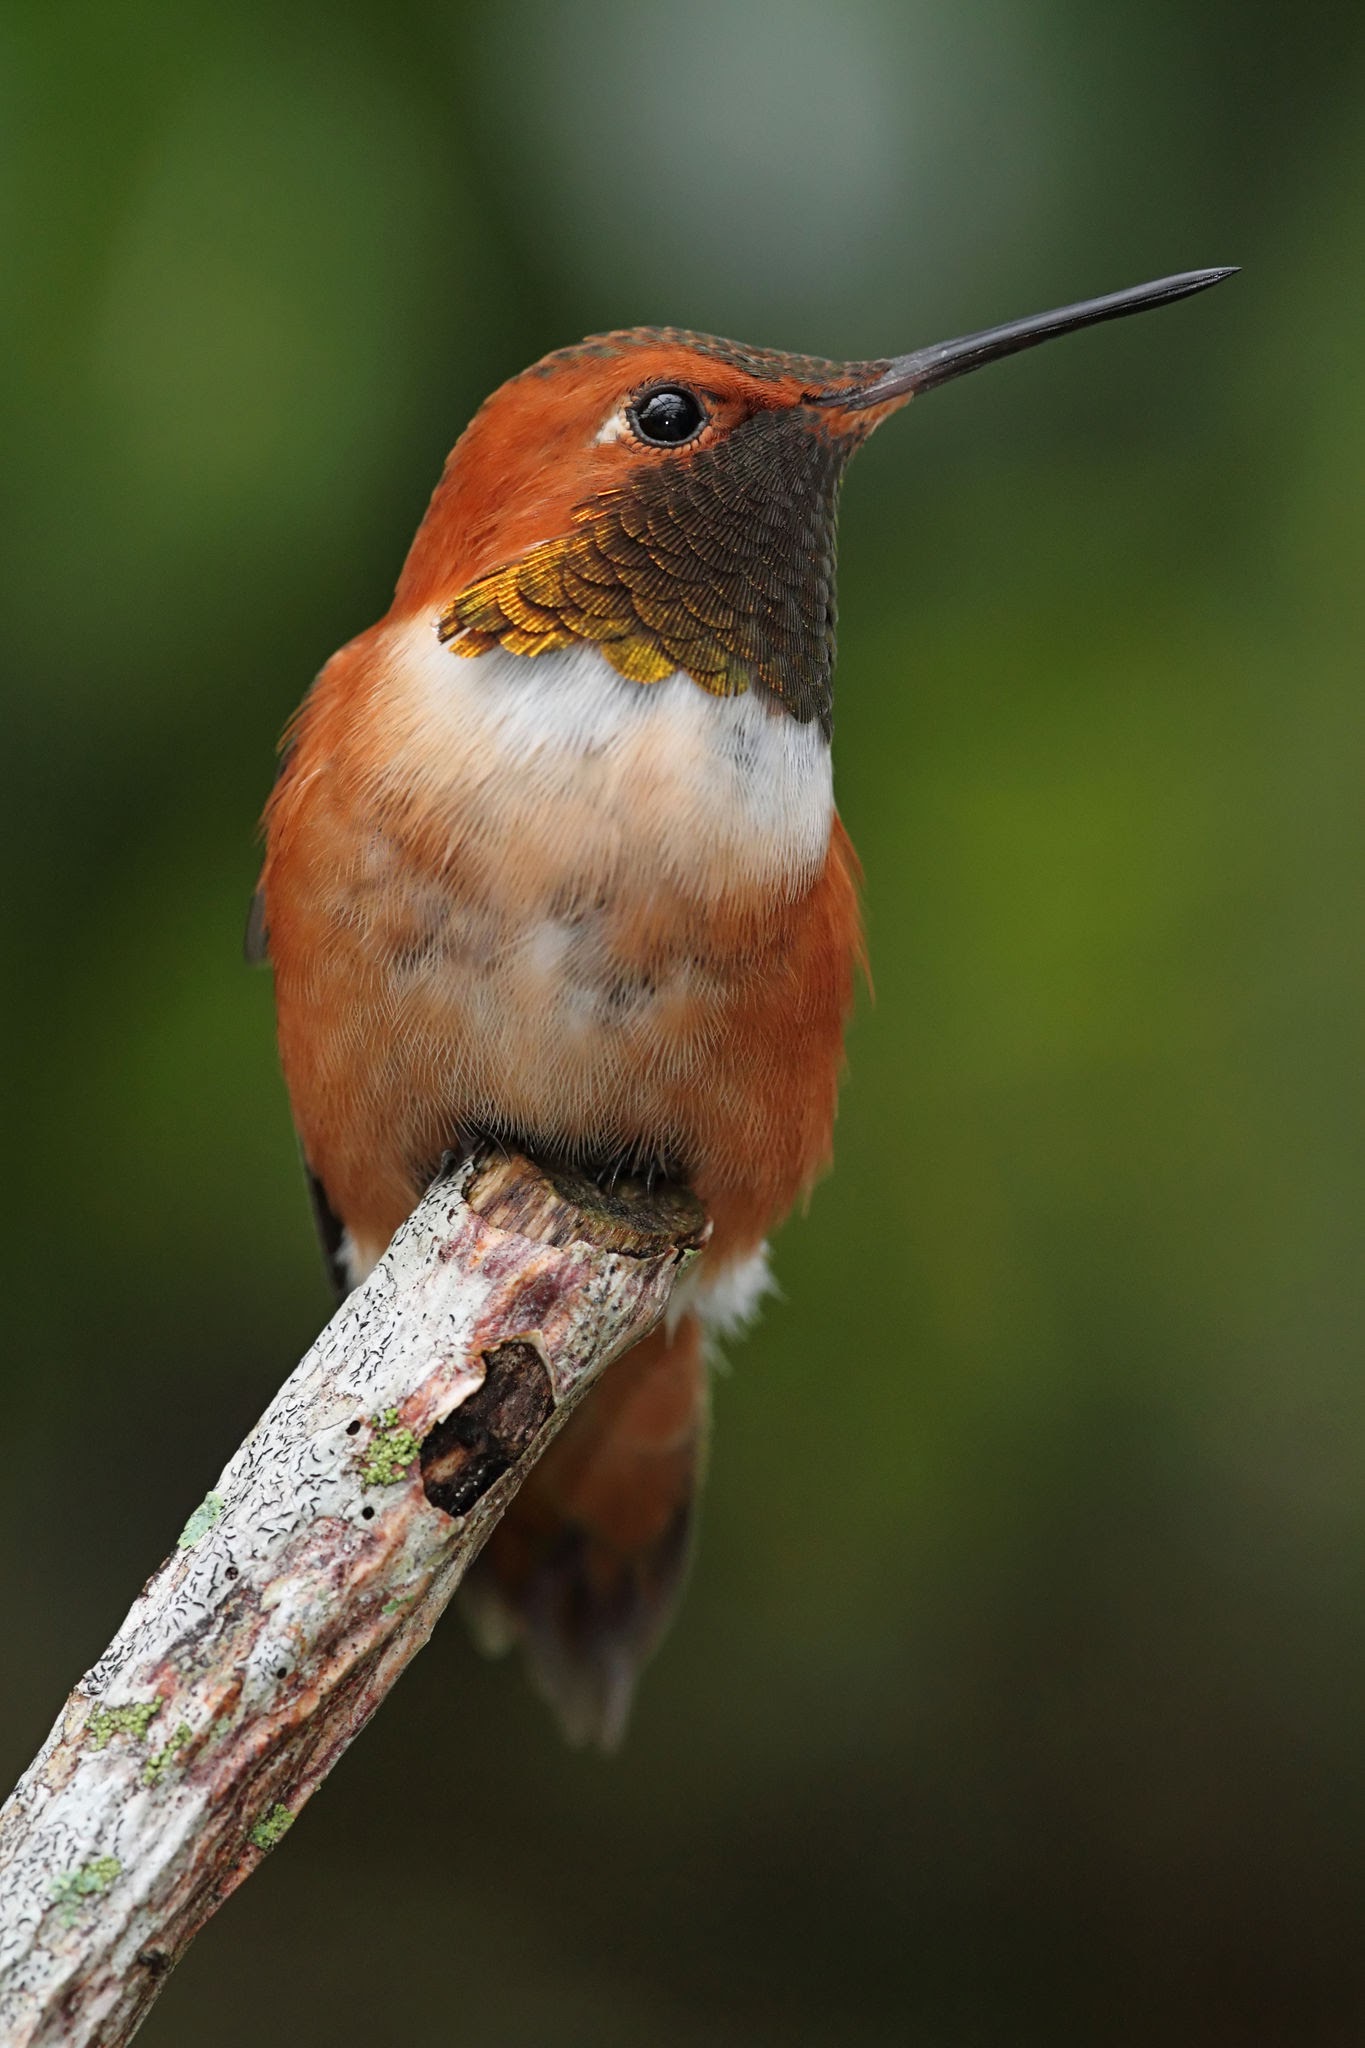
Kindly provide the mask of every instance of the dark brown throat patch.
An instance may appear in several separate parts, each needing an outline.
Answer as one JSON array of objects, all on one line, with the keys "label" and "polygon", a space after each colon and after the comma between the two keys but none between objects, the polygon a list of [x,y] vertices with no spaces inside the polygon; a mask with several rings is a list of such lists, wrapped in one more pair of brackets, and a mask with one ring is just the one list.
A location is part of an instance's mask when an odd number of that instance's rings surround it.
[{"label": "dark brown throat patch", "polygon": [[835,646],[835,544],[838,490],[855,439],[831,433],[806,407],[757,411],[721,441],[694,454],[641,462],[631,481],[578,509],[574,531],[483,577],[459,595],[441,617],[438,633],[461,655],[477,656],[497,646],[528,657],[580,641],[594,643],[620,675],[641,684],[659,682],[680,669],[708,692],[728,697],[754,687],[766,692],[795,719],[831,730]]}]

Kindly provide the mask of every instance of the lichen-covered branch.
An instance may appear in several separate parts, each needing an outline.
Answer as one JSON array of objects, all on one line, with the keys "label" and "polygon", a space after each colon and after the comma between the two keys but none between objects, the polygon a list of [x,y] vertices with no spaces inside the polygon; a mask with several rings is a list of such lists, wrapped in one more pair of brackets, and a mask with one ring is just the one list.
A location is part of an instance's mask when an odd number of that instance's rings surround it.
[{"label": "lichen-covered branch", "polygon": [[73,1691],[46,1744],[0,1815],[0,2040],[9,2048],[111,2048],[130,2039],[166,1973],[217,1906],[274,1846],[425,1639],[488,1531],[576,1401],[609,1362],[651,1329],[706,1228],[694,1201],[674,1188],[613,1192],[516,1158],[465,1163],[433,1186],[372,1277],[348,1299],[188,1521],[175,1549],[142,1591],[110,1648]]}]

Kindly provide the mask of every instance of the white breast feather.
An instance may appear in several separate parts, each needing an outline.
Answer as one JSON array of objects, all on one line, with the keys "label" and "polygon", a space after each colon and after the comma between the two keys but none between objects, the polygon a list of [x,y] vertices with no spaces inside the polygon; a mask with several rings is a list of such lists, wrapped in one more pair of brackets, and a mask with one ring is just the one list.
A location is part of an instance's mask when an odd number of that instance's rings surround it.
[{"label": "white breast feather", "polygon": [[808,887],[825,863],[834,813],[830,746],[815,722],[800,724],[756,690],[727,698],[710,695],[682,673],[650,686],[623,679],[590,644],[527,658],[496,649],[469,660],[437,641],[434,622],[420,618],[393,631],[383,712],[396,746],[383,752],[394,785],[418,790],[422,800],[452,805],[452,829],[472,854],[481,842],[503,859],[520,846],[547,871],[564,867],[605,880],[625,864],[638,882],[652,873],[704,895],[750,883],[793,896]]}]

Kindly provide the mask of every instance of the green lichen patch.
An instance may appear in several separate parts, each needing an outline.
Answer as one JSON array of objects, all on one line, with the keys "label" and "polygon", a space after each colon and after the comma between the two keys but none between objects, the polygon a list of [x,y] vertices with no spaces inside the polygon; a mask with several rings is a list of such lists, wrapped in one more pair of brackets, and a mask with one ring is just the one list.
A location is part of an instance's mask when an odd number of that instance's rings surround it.
[{"label": "green lichen patch", "polygon": [[277,1802],[268,1813],[255,1823],[249,1831],[248,1839],[257,1848],[263,1851],[273,1849],[282,1839],[292,1825],[295,1817],[285,1805]]},{"label": "green lichen patch", "polygon": [[84,1737],[85,1749],[108,1749],[116,1735],[130,1735],[136,1743],[143,1743],[147,1737],[147,1731],[162,1709],[161,1700],[133,1700],[132,1706],[91,1706]]},{"label": "green lichen patch", "polygon": [[74,1926],[82,1906],[105,1893],[121,1873],[122,1865],[117,1857],[107,1856],[90,1860],[76,1869],[62,1873],[52,1881],[51,1894],[60,1909],[60,1918],[65,1926]]},{"label": "green lichen patch", "polygon": [[190,1516],[177,1541],[177,1547],[182,1550],[192,1549],[198,1542],[221,1518],[224,1508],[223,1497],[215,1491],[210,1491],[200,1505]]},{"label": "green lichen patch", "polygon": [[147,1760],[141,1774],[144,1785],[151,1787],[158,1785],[178,1753],[191,1739],[191,1730],[186,1723],[180,1722],[162,1749]]},{"label": "green lichen patch", "polygon": [[97,1752],[104,1750],[115,1735],[129,1735],[138,1743],[144,1740],[151,1722],[160,1711],[163,1703],[160,1698],[110,1708],[100,1703],[93,1708],[87,1720],[83,1738],[85,1747]]},{"label": "green lichen patch", "polygon": [[375,1433],[360,1464],[360,1478],[365,1487],[395,1484],[420,1452],[421,1441],[410,1428],[397,1423],[397,1409],[390,1407],[371,1419],[371,1426]]}]

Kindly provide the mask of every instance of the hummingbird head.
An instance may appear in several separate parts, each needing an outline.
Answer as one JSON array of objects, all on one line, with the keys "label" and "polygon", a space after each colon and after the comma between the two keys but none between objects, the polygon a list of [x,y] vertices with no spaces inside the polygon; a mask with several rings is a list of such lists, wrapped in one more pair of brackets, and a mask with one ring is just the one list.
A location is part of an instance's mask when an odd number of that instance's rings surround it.
[{"label": "hummingbird head", "polygon": [[851,364],[754,348],[683,330],[639,328],[601,335],[549,355],[491,395],[453,450],[397,587],[395,612],[434,609],[439,635],[457,654],[477,656],[497,646],[524,657],[589,642],[621,676],[646,686],[681,671],[718,697],[756,689],[795,720],[831,727],[835,621],[835,531],[839,488],[848,459],[869,433],[921,391],[1043,340],[1197,292],[1231,274],[1225,269],[1189,273],[895,357]]}]

